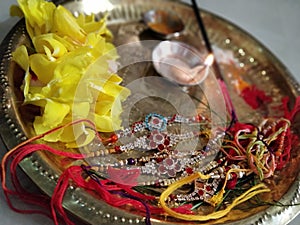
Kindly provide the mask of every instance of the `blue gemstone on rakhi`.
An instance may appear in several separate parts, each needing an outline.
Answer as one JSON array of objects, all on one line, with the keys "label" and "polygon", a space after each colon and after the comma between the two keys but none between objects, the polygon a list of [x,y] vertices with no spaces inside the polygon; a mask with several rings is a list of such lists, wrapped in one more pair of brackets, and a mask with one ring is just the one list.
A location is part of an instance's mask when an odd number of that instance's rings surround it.
[{"label": "blue gemstone on rakhi", "polygon": [[145,118],[145,124],[147,129],[151,131],[154,130],[162,131],[166,129],[167,125],[167,119],[163,116],[159,114],[153,113],[149,113]]},{"label": "blue gemstone on rakhi", "polygon": [[127,165],[135,165],[135,161],[136,162],[134,158],[128,158],[127,161]]}]

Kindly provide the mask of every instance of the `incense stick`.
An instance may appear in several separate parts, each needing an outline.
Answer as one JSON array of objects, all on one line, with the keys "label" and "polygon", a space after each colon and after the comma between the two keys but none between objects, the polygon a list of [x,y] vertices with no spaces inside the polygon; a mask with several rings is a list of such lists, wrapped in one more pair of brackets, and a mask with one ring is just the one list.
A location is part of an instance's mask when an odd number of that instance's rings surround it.
[{"label": "incense stick", "polygon": [[[203,40],[204,40],[206,48],[209,54],[213,54],[214,55],[210,41],[209,40],[206,29],[201,16],[201,11],[197,4],[196,0],[191,0],[192,2],[192,7],[194,11],[195,17],[196,15],[197,22],[201,32]],[[215,56],[214,56],[214,60],[213,67],[216,75],[218,79],[224,80],[220,69]]]}]

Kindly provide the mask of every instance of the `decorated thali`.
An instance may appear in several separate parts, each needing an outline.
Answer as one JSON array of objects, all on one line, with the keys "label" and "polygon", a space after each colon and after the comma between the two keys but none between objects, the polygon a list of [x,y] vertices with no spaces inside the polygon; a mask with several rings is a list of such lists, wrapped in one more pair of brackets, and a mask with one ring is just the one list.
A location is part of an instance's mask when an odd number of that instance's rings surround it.
[{"label": "decorated thali", "polygon": [[[206,86],[200,90],[195,87],[185,87],[173,85],[155,78],[161,77],[156,73],[150,60],[151,48],[161,41],[149,31],[142,19],[142,15],[146,12],[153,9],[166,9],[179,15],[185,24],[184,34],[173,38],[177,41],[181,41],[192,45],[205,55],[205,49],[191,6],[175,1],[164,1],[158,0],[146,2],[137,0],[103,1],[101,7],[88,10],[85,6],[85,1],[59,1],[77,17],[81,13],[96,12],[96,18],[100,19],[106,15],[108,22],[108,27],[114,35],[113,42],[115,46],[127,46],[123,48],[118,48],[120,56],[120,63],[125,66],[117,72],[124,79],[122,84],[130,89],[132,93],[136,92],[143,93],[142,97],[134,96],[124,102],[124,111],[129,113],[124,118],[125,126],[141,120],[146,116],[148,127],[152,118],[164,120],[160,115],[171,116],[178,112],[176,106],[186,103],[186,95],[192,98],[197,112],[202,109],[202,102],[209,101],[210,96],[203,97],[203,92],[210,92],[210,86]],[[220,54],[217,58],[220,63],[237,116],[241,122],[257,124],[265,117],[277,117],[281,113],[278,108],[281,104],[282,98],[288,97],[292,106],[299,95],[299,86],[286,69],[268,50],[249,34],[227,21],[213,14],[203,11],[203,17],[210,40],[216,51]],[[224,218],[202,222],[181,220],[169,216],[152,213],[151,220],[153,224],[268,224],[272,223],[285,224],[289,222],[290,217],[281,217],[285,214],[296,216],[300,208],[295,205],[299,200],[299,146],[293,146],[290,159],[284,169],[275,173],[273,177],[266,180],[272,192],[266,194],[266,200],[280,201],[285,207],[270,205],[251,206],[245,205],[235,209]],[[11,31],[1,45],[1,52],[4,52],[1,62],[0,72],[1,82],[1,115],[5,115],[1,119],[1,135],[8,149],[12,148],[29,137],[33,136],[32,126],[33,120],[32,115],[36,115],[36,108],[23,105],[23,98],[21,90],[24,75],[20,68],[11,60],[12,52],[20,45],[32,46],[25,27],[25,23],[22,19]],[[70,212],[83,221],[90,224],[143,224],[145,215],[129,206],[121,208],[111,206],[99,198],[74,185],[69,188],[63,202],[63,206]],[[51,196],[57,181],[64,168],[59,158],[47,153],[36,153],[22,161],[21,166],[33,181],[46,193]],[[264,90],[268,99],[266,104],[259,102],[257,107],[248,105],[237,91],[240,83],[254,85],[260,90]],[[137,181],[140,186],[151,184],[153,177],[143,176]],[[292,131],[299,137],[299,116],[293,120]],[[231,56],[232,63],[223,62],[221,52],[226,52],[225,57]],[[126,54],[132,57],[132,61],[126,62]],[[118,162],[122,162],[123,158],[118,158]],[[137,79],[142,82],[134,83]],[[102,175],[106,176],[105,171]]]}]

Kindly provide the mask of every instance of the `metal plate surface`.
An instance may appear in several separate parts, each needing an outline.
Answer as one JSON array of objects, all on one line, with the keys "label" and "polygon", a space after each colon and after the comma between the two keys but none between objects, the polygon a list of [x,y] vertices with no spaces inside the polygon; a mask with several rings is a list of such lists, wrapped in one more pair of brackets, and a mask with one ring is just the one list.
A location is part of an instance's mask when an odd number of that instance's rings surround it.
[{"label": "metal plate surface", "polygon": [[[256,111],[251,111],[234,92],[230,87],[230,92],[239,117],[243,118],[244,122],[254,122],[262,118],[267,111],[270,116],[278,113],[271,107],[280,104],[281,98],[287,95],[293,103],[300,92],[299,85],[284,66],[278,60],[273,54],[249,34],[231,23],[211,13],[203,11],[203,17],[212,44],[223,50],[231,50],[239,62],[239,67],[235,68],[247,82],[254,84],[272,97],[273,103],[265,109]],[[0,50],[0,90],[1,102],[0,115],[1,135],[8,149],[12,148],[32,135],[31,124],[33,110],[29,108],[22,108],[22,95],[20,91],[23,73],[11,60],[11,54],[20,44],[32,45],[25,29],[24,20],[20,20],[10,32],[1,45]],[[98,10],[97,17],[101,18],[104,14],[108,13],[109,25],[115,36],[114,42],[116,46],[138,40],[150,38],[144,33],[147,29],[141,20],[143,13],[151,9],[162,8],[174,11],[180,15],[186,26],[186,34],[178,39],[201,49],[204,47],[191,7],[178,1],[156,0],[151,1],[133,0],[105,0],[101,8],[93,8],[94,12]],[[81,220],[89,224],[143,224],[143,215],[138,215],[131,209],[122,209],[114,208],[87,193],[83,190],[74,187],[69,189],[64,201],[64,207]],[[299,146],[294,146],[290,163],[285,169],[275,175],[273,179],[268,181],[273,188],[270,198],[275,199],[286,205],[292,205],[298,202],[300,197],[299,192],[300,188],[299,175],[300,159]],[[222,220],[212,221],[206,224],[286,224],[296,216],[300,210],[300,206],[292,206],[282,207],[270,206],[243,212],[234,210],[231,215],[231,221]],[[47,194],[51,195],[58,177],[62,170],[56,159],[46,154],[35,154],[22,161],[21,166],[32,180]],[[61,2],[76,15],[86,12],[85,4],[88,0],[81,1],[66,1]],[[152,219],[152,224],[200,224],[196,222],[175,221],[169,218],[157,216]],[[300,135],[300,119],[298,116],[293,125],[293,131]],[[221,68],[225,74],[230,72],[230,68],[223,65]],[[124,74],[124,82],[128,82],[133,77],[128,77]]]}]

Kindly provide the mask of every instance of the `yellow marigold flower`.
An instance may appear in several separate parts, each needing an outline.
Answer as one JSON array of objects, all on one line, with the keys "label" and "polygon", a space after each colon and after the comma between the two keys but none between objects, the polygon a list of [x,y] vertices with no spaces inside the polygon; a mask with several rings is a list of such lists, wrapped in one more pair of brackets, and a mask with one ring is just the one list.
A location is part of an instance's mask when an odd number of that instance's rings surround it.
[{"label": "yellow marigold flower", "polygon": [[[25,72],[24,82],[22,87],[26,104],[32,104],[40,107],[41,115],[36,116],[33,125],[35,132],[40,134],[58,126],[68,123],[75,119],[90,119],[94,121],[98,130],[102,132],[110,132],[120,128],[121,123],[120,116],[122,109],[121,102],[127,98],[130,92],[127,88],[121,86],[122,78],[117,75],[114,70],[118,56],[115,46],[109,42],[112,38],[112,33],[106,28],[106,17],[96,22],[94,15],[80,15],[76,18],[63,6],[56,7],[53,3],[40,0],[18,0],[19,8],[12,7],[12,14],[24,15],[28,32],[31,38],[35,53],[29,54],[25,46],[20,46],[13,54],[13,59]],[[74,129],[66,128],[46,136],[44,140],[51,142],[64,141],[67,147],[83,146],[91,141],[95,135],[92,130],[85,128],[83,124],[74,125]]]}]

